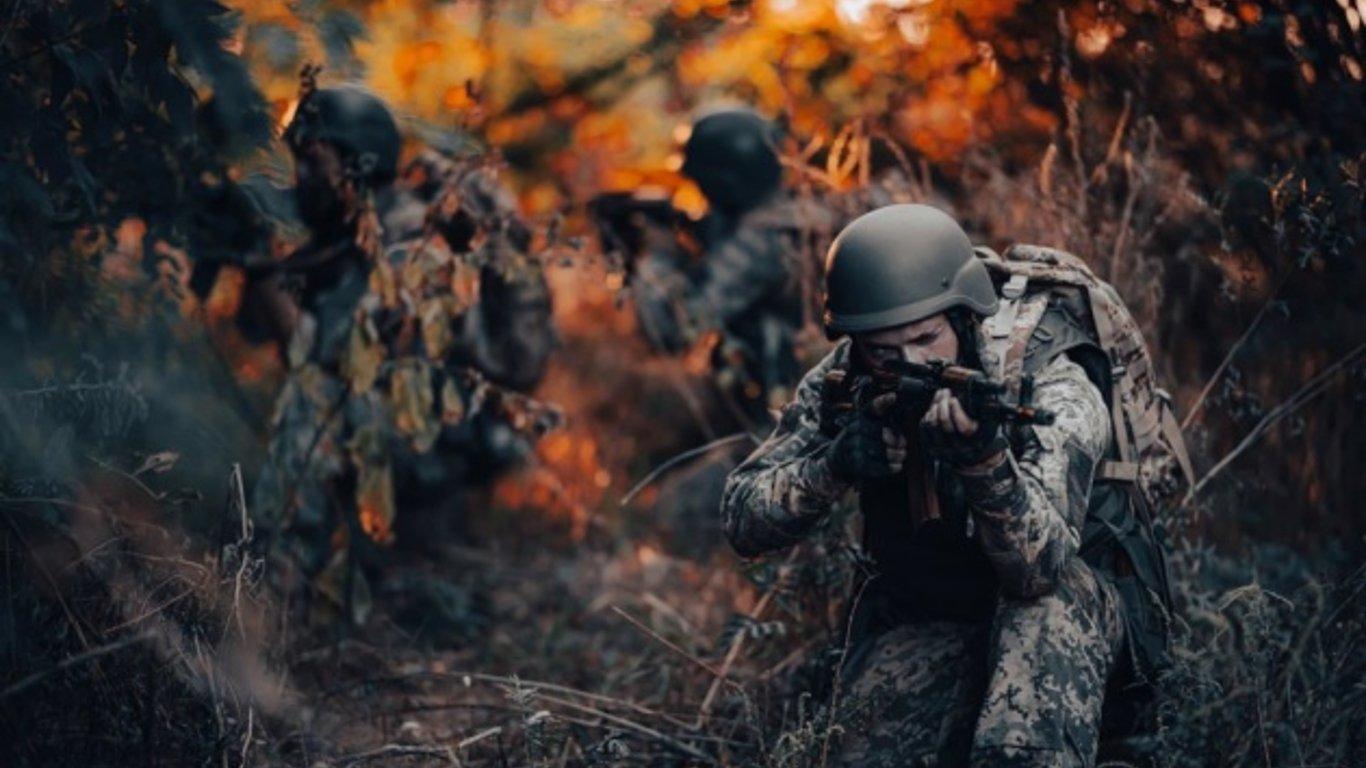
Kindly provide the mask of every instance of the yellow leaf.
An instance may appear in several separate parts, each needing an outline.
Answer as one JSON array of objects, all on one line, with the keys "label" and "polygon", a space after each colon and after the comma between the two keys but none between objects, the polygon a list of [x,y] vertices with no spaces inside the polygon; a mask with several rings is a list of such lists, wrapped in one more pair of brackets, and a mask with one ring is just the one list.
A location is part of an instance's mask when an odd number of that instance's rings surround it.
[{"label": "yellow leaf", "polygon": [[432,298],[423,302],[420,312],[421,329],[424,346],[428,357],[433,360],[441,360],[453,342],[453,333],[451,329],[451,320],[447,308],[448,302],[440,298]]},{"label": "yellow leaf", "polygon": [[375,263],[370,275],[369,291],[379,297],[383,307],[387,309],[396,308],[399,304],[399,293],[398,278],[392,265],[387,261],[382,260]]},{"label": "yellow leaf", "polygon": [[363,324],[357,322],[351,330],[346,351],[341,362],[341,373],[349,385],[353,393],[359,394],[370,390],[379,376],[379,370],[384,358],[385,352],[382,344],[372,339],[365,333]]},{"label": "yellow leaf", "polygon": [[451,293],[458,302],[458,306],[453,309],[454,314],[461,314],[474,304],[478,298],[479,290],[479,269],[462,260],[456,260],[452,273],[451,282]]},{"label": "yellow leaf", "polygon": [[427,277],[427,271],[423,262],[420,258],[410,257],[403,263],[401,276],[404,288],[411,292],[416,293],[420,292],[426,283]]},{"label": "yellow leaf", "polygon": [[393,526],[396,515],[391,467],[386,463],[361,463],[358,468],[359,472],[356,500],[360,527],[369,538],[380,544],[389,544],[394,540]]},{"label": "yellow leaf", "polygon": [[440,432],[441,424],[434,416],[434,398],[430,367],[425,362],[418,360],[407,360],[395,369],[391,378],[390,395],[397,430],[409,438],[416,451],[425,452],[431,448]]}]

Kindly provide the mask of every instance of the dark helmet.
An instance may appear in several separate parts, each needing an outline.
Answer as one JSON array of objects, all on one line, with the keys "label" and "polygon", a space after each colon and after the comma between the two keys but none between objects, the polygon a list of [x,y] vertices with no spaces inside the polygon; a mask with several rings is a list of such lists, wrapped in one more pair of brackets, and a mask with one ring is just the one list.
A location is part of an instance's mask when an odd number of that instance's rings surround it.
[{"label": "dark helmet", "polygon": [[314,90],[300,103],[295,116],[285,132],[285,141],[296,151],[308,141],[317,140],[327,142],[338,148],[345,163],[362,178],[376,184],[385,184],[395,179],[401,146],[401,139],[396,121],[384,102],[372,93],[358,86],[344,85]]},{"label": "dark helmet", "polygon": [[753,207],[776,191],[781,180],[781,167],[775,150],[776,129],[770,122],[754,112],[744,109],[728,109],[709,114],[696,121],[684,149],[683,173],[697,183],[703,193],[714,207],[729,212],[742,212]]},{"label": "dark helmet", "polygon": [[823,321],[830,336],[889,328],[923,319],[960,306],[982,317],[996,313],[997,297],[989,272],[975,253],[967,235],[953,218],[933,207],[917,204],[898,204],[879,208],[860,217],[845,227],[832,244],[826,259],[826,308]]}]

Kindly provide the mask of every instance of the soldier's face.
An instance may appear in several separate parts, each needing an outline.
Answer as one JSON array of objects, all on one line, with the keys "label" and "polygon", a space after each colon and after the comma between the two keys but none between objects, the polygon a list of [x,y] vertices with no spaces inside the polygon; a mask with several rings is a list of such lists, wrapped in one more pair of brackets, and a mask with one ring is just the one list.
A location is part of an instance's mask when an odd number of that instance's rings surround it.
[{"label": "soldier's face", "polygon": [[898,360],[923,364],[931,360],[956,361],[959,353],[959,341],[946,315],[941,313],[925,319],[904,325],[855,335],[853,341],[856,350],[867,364],[874,369],[880,369],[888,362]]},{"label": "soldier's face", "polygon": [[331,145],[318,141],[311,141],[301,146],[296,155],[295,178],[296,182],[295,192],[301,216],[306,224],[315,231],[337,226],[345,217],[344,203],[339,192],[345,177],[342,163],[338,154]]}]

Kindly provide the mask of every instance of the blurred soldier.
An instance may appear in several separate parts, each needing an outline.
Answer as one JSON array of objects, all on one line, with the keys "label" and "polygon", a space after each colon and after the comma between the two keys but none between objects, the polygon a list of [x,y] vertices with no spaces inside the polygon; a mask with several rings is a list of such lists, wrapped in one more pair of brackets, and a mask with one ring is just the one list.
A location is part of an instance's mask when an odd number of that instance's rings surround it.
[{"label": "blurred soldier", "polygon": [[[1167,648],[1165,559],[1146,521],[1158,468],[1185,452],[1166,405],[1152,394],[1150,362],[1126,310],[1075,257],[1048,249],[1017,245],[1002,258],[983,250],[980,258],[954,219],[926,205],[895,205],[876,210],[852,222],[833,243],[827,262],[826,331],[846,338],[802,380],[772,435],[728,479],[722,507],[725,530],[737,552],[748,557],[792,545],[808,534],[848,490],[857,491],[866,547],[877,568],[855,603],[843,673],[846,706],[873,722],[850,728],[840,765],[1091,766],[1096,758],[1106,688],[1141,688]],[[879,394],[850,408],[842,395],[897,368],[936,360],[986,372],[1052,415],[1035,423],[1007,421],[998,410],[976,411],[947,388],[931,390],[904,411],[898,394]]]},{"label": "blurred soldier", "polygon": [[366,538],[382,542],[392,539],[397,507],[451,500],[459,486],[487,470],[487,453],[518,451],[502,417],[528,402],[501,387],[531,387],[538,381],[553,343],[549,322],[549,299],[543,277],[526,250],[528,240],[511,204],[482,167],[440,181],[431,200],[422,199],[419,188],[396,184],[401,140],[396,122],[384,103],[364,89],[347,86],[315,89],[306,85],[296,115],[284,134],[296,162],[296,198],[299,215],[313,236],[306,245],[268,270],[256,270],[245,301],[263,315],[287,354],[290,376],[278,405],[270,454],[255,492],[256,507],[308,577],[328,570],[322,588],[348,607],[365,600],[363,581],[335,543],[341,525],[353,549]]},{"label": "blurred soldier", "polygon": [[423,238],[424,226],[434,228],[453,253],[475,254],[481,263],[478,301],[465,316],[463,352],[468,362],[497,384],[526,392],[539,384],[556,341],[552,332],[550,290],[538,263],[531,257],[532,231],[519,214],[515,197],[482,160],[456,161],[430,149],[419,153],[379,205],[387,241],[412,243]]},{"label": "blurred soldier", "polygon": [[708,214],[696,229],[702,253],[693,264],[666,238],[646,238],[647,253],[636,266],[633,287],[640,324],[653,345],[670,353],[684,350],[709,331],[721,333],[713,360],[723,391],[735,398],[747,427],[769,423],[768,411],[785,401],[800,373],[794,352],[794,337],[803,322],[800,276],[801,253],[800,232],[812,223],[800,220],[793,202],[780,193],[781,167],[775,149],[775,129],[768,121],[748,110],[734,109],[712,113],[696,121],[684,148],[683,173],[696,183],[709,204]]}]

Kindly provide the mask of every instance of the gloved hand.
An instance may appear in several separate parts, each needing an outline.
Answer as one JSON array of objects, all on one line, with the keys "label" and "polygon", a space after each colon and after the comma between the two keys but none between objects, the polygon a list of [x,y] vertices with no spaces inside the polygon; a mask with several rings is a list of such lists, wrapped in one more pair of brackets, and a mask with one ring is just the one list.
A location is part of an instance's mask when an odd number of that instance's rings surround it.
[{"label": "gloved hand", "polygon": [[998,422],[975,419],[967,414],[960,401],[947,389],[940,389],[935,393],[928,410],[920,423],[921,443],[927,455],[957,467],[965,467],[981,463],[1006,449],[1007,442]]},{"label": "gloved hand", "polygon": [[851,481],[888,477],[901,472],[907,453],[907,442],[904,433],[889,426],[879,417],[894,400],[895,396],[888,394],[875,399],[868,410],[856,412],[835,438],[826,456],[831,472],[840,480]]}]

